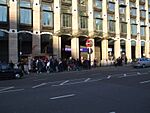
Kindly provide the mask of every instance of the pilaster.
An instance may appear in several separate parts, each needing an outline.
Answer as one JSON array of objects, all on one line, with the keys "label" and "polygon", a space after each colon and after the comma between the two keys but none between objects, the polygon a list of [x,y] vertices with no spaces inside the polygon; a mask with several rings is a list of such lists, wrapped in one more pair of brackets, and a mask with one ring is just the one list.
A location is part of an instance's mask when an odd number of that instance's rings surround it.
[{"label": "pilaster", "polygon": [[40,33],[40,24],[41,26],[40,19],[40,0],[34,0],[33,3],[33,35],[32,39],[33,37],[32,42],[32,54],[40,54],[41,52],[41,45],[40,40],[41,42]]},{"label": "pilaster", "polygon": [[108,26],[107,11],[107,0],[103,0],[102,2],[103,6],[102,9],[103,23],[103,40],[101,41],[102,53],[102,62],[104,62],[105,63],[108,59],[108,39],[107,41],[108,35],[108,27],[106,26]]},{"label": "pilaster", "polygon": [[146,25],[146,36],[145,49],[145,54],[147,58],[150,58],[150,50],[149,37],[150,36],[149,29],[149,15],[148,11],[149,13],[148,9],[149,11],[148,4],[148,0],[145,1],[146,17],[146,23],[145,21]]},{"label": "pilaster", "polygon": [[11,59],[13,63],[17,63],[18,61],[18,45],[17,30],[17,0],[10,0],[9,3],[9,17],[10,23],[9,38],[9,62]]},{"label": "pilaster", "polygon": [[115,23],[116,31],[116,35],[114,43],[114,57],[116,58],[120,57],[120,25],[119,12],[119,1],[117,0],[115,3],[115,15],[116,25]]},{"label": "pilaster", "polygon": [[127,6],[126,9],[126,14],[127,28],[127,34],[126,45],[125,43],[126,47],[125,45],[126,49],[126,54],[128,61],[131,61],[131,31],[130,18],[130,7],[129,2],[131,1],[127,0],[126,1]]},{"label": "pilaster", "polygon": [[77,0],[72,0],[72,30],[73,38],[71,40],[71,54],[73,58],[78,59],[79,59],[79,51],[80,53],[79,46],[79,38],[77,37],[78,31],[78,4],[77,6],[78,2]]},{"label": "pilaster", "polygon": [[54,0],[54,29],[53,44],[53,54],[56,55],[57,58],[61,58],[61,37],[59,36],[60,30],[60,23],[61,25],[60,20],[61,19],[60,12],[60,8],[61,10],[60,4],[60,0]]},{"label": "pilaster", "polygon": [[141,56],[141,44],[140,31],[140,16],[139,5],[139,1],[136,1],[137,13],[137,17],[136,21],[137,25],[137,35],[136,48],[136,58],[140,58]]}]

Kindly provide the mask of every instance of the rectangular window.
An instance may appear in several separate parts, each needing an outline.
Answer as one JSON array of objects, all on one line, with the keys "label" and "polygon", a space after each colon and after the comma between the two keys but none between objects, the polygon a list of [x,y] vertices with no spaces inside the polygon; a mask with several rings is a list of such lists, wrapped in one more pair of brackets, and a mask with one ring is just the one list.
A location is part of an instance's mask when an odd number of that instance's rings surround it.
[{"label": "rectangular window", "polygon": [[137,35],[137,25],[133,24],[131,24],[131,34],[133,35]]},{"label": "rectangular window", "polygon": [[53,27],[53,11],[52,13],[53,9],[53,8],[51,4],[42,4],[42,25],[44,26]]},{"label": "rectangular window", "polygon": [[109,24],[109,31],[111,32],[115,32],[115,21],[111,21],[110,19]]},{"label": "rectangular window", "polygon": [[131,19],[130,22],[132,24],[136,24],[136,19]]},{"label": "rectangular window", "polygon": [[28,1],[20,1],[20,24],[24,24],[31,25],[32,23],[32,14],[31,3]]},{"label": "rectangular window", "polygon": [[102,30],[103,24],[102,23],[102,19],[95,19],[95,29],[98,30]]},{"label": "rectangular window", "polygon": [[145,8],[145,6],[144,5],[140,5],[139,9],[142,10],[146,9]]},{"label": "rectangular window", "polygon": [[135,16],[136,16],[136,8],[132,8],[130,11],[130,15]]},{"label": "rectangular window", "polygon": [[108,14],[108,20],[115,20],[115,16],[110,14]]},{"label": "rectangular window", "polygon": [[65,27],[72,27],[72,18],[70,14],[62,14],[62,26]]},{"label": "rectangular window", "polygon": [[7,6],[0,6],[0,22],[7,22]]},{"label": "rectangular window", "polygon": [[140,32],[141,36],[145,36],[146,32],[145,34],[145,27],[140,27]]},{"label": "rectangular window", "polygon": [[120,7],[119,10],[120,15],[121,14],[125,14],[126,13],[125,9],[126,10],[124,7]]},{"label": "rectangular window", "polygon": [[0,0],[0,4],[5,4],[6,5],[7,4],[7,0]]},{"label": "rectangular window", "polygon": [[127,33],[127,24],[125,23],[121,23],[121,27],[120,25],[121,29],[121,33]]},{"label": "rectangular window", "polygon": [[31,25],[32,23],[32,11],[29,9],[25,9],[21,8],[20,11],[20,24],[26,24]]},{"label": "rectangular window", "polygon": [[145,21],[143,20],[141,20],[140,23],[140,25],[145,25]]},{"label": "rectangular window", "polygon": [[102,18],[102,12],[94,11],[94,18]]},{"label": "rectangular window", "polygon": [[115,4],[114,3],[110,3],[110,1],[108,5],[109,11],[115,12]]},{"label": "rectangular window", "polygon": [[51,12],[43,12],[42,19],[42,25],[47,26],[53,27],[53,13]]},{"label": "rectangular window", "polygon": [[80,28],[83,29],[87,29],[88,27],[88,17],[82,16],[80,18]]},{"label": "rectangular window", "polygon": [[140,16],[144,18],[146,18],[146,11],[145,10],[141,10],[140,12]]},{"label": "rectangular window", "polygon": [[136,7],[136,2],[130,2],[130,6],[131,8]]},{"label": "rectangular window", "polygon": [[27,1],[20,1],[20,7],[32,8],[31,7],[31,3]]},{"label": "rectangular window", "polygon": [[102,1],[100,0],[95,0],[95,7],[100,8],[98,9],[102,9]]}]

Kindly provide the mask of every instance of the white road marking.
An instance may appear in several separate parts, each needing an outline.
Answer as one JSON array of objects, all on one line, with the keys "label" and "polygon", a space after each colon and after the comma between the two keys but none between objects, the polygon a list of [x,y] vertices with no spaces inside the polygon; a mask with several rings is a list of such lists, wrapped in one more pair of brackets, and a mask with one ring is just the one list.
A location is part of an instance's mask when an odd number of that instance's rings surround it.
[{"label": "white road marking", "polygon": [[52,100],[64,98],[71,97],[75,96],[75,94],[70,94],[68,95],[64,95],[55,97],[49,98]]},{"label": "white road marking", "polygon": [[0,92],[6,90],[8,90],[14,88],[14,86],[10,86],[12,87],[7,87],[0,90]]},{"label": "white road marking", "polygon": [[137,75],[141,75],[141,73],[139,72],[137,72]]},{"label": "white road marking", "polygon": [[140,82],[141,84],[148,83],[150,82],[150,80],[146,80],[148,81],[144,81]]},{"label": "white road marking", "polygon": [[117,113],[115,112],[108,112],[111,113]]},{"label": "white road marking", "polygon": [[84,82],[88,82],[91,78],[86,78],[88,79],[84,80]]},{"label": "white road marking", "polygon": [[1,91],[0,94],[4,93],[15,92],[23,91],[25,89],[17,89],[13,90]]},{"label": "white road marking", "polygon": [[70,81],[68,80],[67,80],[63,82],[58,85],[63,85],[68,82]]},{"label": "white road marking", "polygon": [[128,76],[126,75],[128,74],[123,74],[124,77]]},{"label": "white road marking", "polygon": [[110,74],[108,77],[107,75],[107,79],[110,79],[111,78]]},{"label": "white road marking", "polygon": [[32,88],[36,88],[46,85],[48,83],[41,83],[41,84],[33,86]]}]

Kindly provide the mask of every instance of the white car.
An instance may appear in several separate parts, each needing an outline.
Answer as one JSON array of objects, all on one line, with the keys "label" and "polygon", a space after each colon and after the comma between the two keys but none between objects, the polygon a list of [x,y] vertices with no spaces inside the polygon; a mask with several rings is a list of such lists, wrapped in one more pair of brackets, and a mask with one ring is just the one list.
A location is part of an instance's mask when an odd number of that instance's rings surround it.
[{"label": "white car", "polygon": [[136,67],[140,67],[145,68],[146,67],[150,67],[150,59],[148,58],[138,58],[134,61],[133,62],[133,66]]}]

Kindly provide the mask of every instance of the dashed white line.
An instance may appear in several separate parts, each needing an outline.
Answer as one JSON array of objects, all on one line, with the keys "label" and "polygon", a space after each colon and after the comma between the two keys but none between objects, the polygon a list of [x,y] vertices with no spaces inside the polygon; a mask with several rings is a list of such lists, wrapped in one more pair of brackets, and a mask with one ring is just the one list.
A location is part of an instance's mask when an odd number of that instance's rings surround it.
[{"label": "dashed white line", "polygon": [[84,82],[88,82],[91,78],[86,78],[88,79],[84,80]]},{"label": "dashed white line", "polygon": [[41,83],[41,84],[33,86],[32,88],[36,88],[46,85],[48,83]]},{"label": "dashed white line", "polygon": [[12,87],[7,87],[0,90],[0,92],[6,90],[8,90],[14,88],[14,86],[10,86]]},{"label": "dashed white line", "polygon": [[64,98],[71,97],[75,96],[75,94],[70,94],[68,95],[64,95],[55,97],[49,98],[52,100]]},{"label": "dashed white line", "polygon": [[150,80],[146,80],[148,81],[144,81],[140,82],[141,84],[148,83],[150,82]]},{"label": "dashed white line", "polygon": [[13,90],[1,91],[0,94],[4,93],[15,92],[23,91],[25,89],[17,89]]},{"label": "dashed white line", "polygon": [[111,78],[110,74],[108,77],[107,75],[107,79],[110,79]]},{"label": "dashed white line", "polygon": [[58,85],[63,85],[68,82],[70,81],[68,80],[67,80],[63,82]]}]

